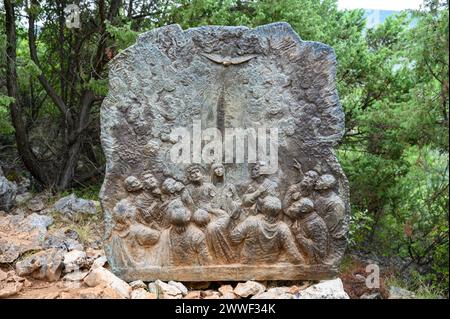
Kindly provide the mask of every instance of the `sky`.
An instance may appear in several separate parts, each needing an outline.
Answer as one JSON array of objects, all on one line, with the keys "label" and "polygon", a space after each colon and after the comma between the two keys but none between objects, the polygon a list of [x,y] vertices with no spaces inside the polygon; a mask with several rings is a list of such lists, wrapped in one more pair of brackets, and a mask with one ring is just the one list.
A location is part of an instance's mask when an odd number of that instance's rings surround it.
[{"label": "sky", "polygon": [[421,4],[422,4],[423,0],[338,0],[338,4],[340,9],[354,9],[359,8],[370,9],[387,10],[391,10],[398,11],[406,9],[418,9]]}]

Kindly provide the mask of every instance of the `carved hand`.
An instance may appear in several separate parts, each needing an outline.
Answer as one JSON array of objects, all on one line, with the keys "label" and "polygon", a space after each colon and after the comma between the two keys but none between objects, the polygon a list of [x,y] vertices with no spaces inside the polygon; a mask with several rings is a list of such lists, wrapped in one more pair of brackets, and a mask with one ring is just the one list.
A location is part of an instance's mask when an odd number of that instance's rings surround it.
[{"label": "carved hand", "polygon": [[294,163],[293,167],[300,171],[301,173],[302,171],[302,167],[300,163],[295,159],[294,158]]}]

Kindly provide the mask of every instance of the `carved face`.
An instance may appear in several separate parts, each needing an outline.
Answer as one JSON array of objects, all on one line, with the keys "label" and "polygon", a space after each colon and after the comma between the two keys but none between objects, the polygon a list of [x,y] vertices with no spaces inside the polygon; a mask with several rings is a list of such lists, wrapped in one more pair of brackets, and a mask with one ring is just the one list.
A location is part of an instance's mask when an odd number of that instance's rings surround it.
[{"label": "carved face", "polygon": [[311,191],[314,189],[316,182],[319,176],[317,172],[313,171],[310,171],[306,172],[300,184],[301,184],[302,189],[306,190]]},{"label": "carved face", "polygon": [[165,180],[162,186],[162,190],[167,194],[175,194],[181,191],[184,187],[184,186],[182,183],[175,180],[171,178],[169,178]]},{"label": "carved face", "polygon": [[189,221],[190,217],[190,215],[186,209],[182,206],[178,205],[173,207],[172,206],[169,210],[170,218],[172,224],[176,226],[182,226],[186,225]]},{"label": "carved face", "polygon": [[261,175],[260,172],[260,168],[261,168],[259,163],[255,163],[257,164],[254,164],[251,170],[251,178],[254,178],[252,179],[259,177]]},{"label": "carved face", "polygon": [[266,162],[262,161],[258,161],[252,166],[250,174],[252,179],[258,178],[260,176],[265,174],[265,170],[267,169],[267,165]]},{"label": "carved face", "polygon": [[138,179],[134,176],[130,176],[125,179],[125,187],[128,192],[134,192],[138,191],[142,189],[142,184],[139,179]]},{"label": "carved face", "polygon": [[192,168],[189,172],[189,180],[192,182],[201,182],[203,180],[203,176],[201,170],[198,168]]},{"label": "carved face", "polygon": [[208,224],[210,220],[209,214],[206,210],[200,209],[199,209],[195,211],[192,217],[193,221],[199,226],[202,227]]},{"label": "carved face", "polygon": [[158,180],[152,175],[154,174],[146,174],[142,177],[144,178],[143,183],[144,188],[148,190],[152,190],[158,187],[159,185]]},{"label": "carved face", "polygon": [[134,219],[136,212],[136,208],[131,205],[130,204],[127,200],[122,200],[114,207],[112,217],[113,215],[113,219],[116,223],[123,224],[127,224],[129,220],[130,220]]},{"label": "carved face", "polygon": [[222,177],[224,174],[224,167],[221,165],[219,165],[215,167],[214,170],[213,169],[215,175],[219,177]]},{"label": "carved face", "polygon": [[318,179],[315,184],[315,189],[320,191],[321,190],[327,190],[335,186],[336,180],[334,176],[330,174],[326,174],[324,175],[323,175],[319,178]]},{"label": "carved face", "polygon": [[307,198],[303,198],[295,202],[288,208],[288,212],[291,216],[295,216],[300,217],[308,214],[314,211],[314,205],[312,201]]}]

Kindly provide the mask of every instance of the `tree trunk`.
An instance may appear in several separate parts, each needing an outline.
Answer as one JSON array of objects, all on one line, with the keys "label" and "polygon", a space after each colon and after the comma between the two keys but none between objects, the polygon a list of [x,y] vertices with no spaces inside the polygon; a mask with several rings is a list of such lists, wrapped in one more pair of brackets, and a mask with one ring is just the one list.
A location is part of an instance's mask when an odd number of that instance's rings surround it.
[{"label": "tree trunk", "polygon": [[[66,67],[74,66],[79,67],[80,61],[76,60],[72,63],[70,56],[68,61],[64,62],[67,57],[64,53],[72,51],[70,49],[64,50],[64,44],[70,44],[70,37],[66,38],[64,33],[63,8],[66,1],[57,2],[58,30],[59,59],[60,65],[59,80],[60,88],[54,86],[52,79],[42,72],[37,78],[50,99],[60,110],[63,120],[61,127],[64,131],[63,144],[52,162],[43,162],[33,153],[22,108],[24,102],[21,98],[17,81],[16,58],[17,40],[14,7],[14,0],[4,0],[6,22],[5,27],[7,38],[7,55],[8,59],[6,75],[8,94],[16,100],[10,105],[12,122],[15,130],[17,148],[25,166],[36,179],[40,183],[47,187],[62,190],[72,186],[77,166],[89,125],[90,112],[93,104],[97,99],[93,91],[87,90],[80,92],[76,89],[80,83],[73,83],[76,78],[75,74],[68,82],[65,71]],[[108,11],[104,0],[99,0],[98,5],[100,20],[97,27],[76,43],[75,52],[80,52],[83,42],[92,34],[97,32],[99,36],[96,52],[89,78],[96,80],[100,79],[108,59],[105,58],[105,50],[108,37],[105,24],[106,20],[113,21],[118,16],[122,0],[111,0]],[[28,10],[28,43],[31,60],[40,68],[37,46],[38,38],[35,27],[36,19],[34,10]],[[30,0],[31,6],[39,6],[40,2],[36,0]],[[79,103],[80,109],[72,106]]]},{"label": "tree trunk", "polygon": [[70,186],[75,174],[75,171],[77,164],[82,143],[82,139],[80,135],[76,142],[70,146],[68,150],[64,159],[64,163],[62,167],[61,174],[60,172],[57,188],[57,190],[62,190],[66,189]]},{"label": "tree trunk", "polygon": [[16,100],[10,104],[10,110],[12,122],[15,130],[15,138],[18,152],[25,166],[36,179],[41,183],[46,185],[51,184],[51,167],[44,167],[35,156],[30,146],[25,121],[24,123],[20,98],[18,90],[16,63],[16,49],[17,43],[14,5],[12,0],[4,0],[5,14],[5,27],[7,39],[7,46],[6,50],[7,56],[6,71],[6,78],[8,95]]},{"label": "tree trunk", "polygon": [[84,133],[89,124],[90,110],[95,97],[94,93],[90,89],[83,92],[82,104],[77,126],[73,131],[68,134],[69,138],[67,142],[67,150],[65,154],[63,164],[59,176],[57,188],[59,190],[63,190],[69,187],[75,175],[75,172],[85,137]]}]

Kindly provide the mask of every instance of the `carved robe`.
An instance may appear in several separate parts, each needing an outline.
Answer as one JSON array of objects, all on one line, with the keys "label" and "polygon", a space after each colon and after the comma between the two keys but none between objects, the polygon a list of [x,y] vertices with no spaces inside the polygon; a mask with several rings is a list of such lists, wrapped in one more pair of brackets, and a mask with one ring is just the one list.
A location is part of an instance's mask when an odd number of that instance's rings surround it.
[{"label": "carved robe", "polygon": [[209,211],[211,207],[211,203],[213,202],[215,197],[217,193],[216,187],[211,183],[203,183],[200,185],[188,184],[183,191],[181,197],[183,201],[190,210],[194,211],[198,209],[204,209]]},{"label": "carved robe", "polygon": [[325,262],[331,264],[341,259],[345,251],[346,243],[347,226],[344,219],[345,215],[345,205],[341,198],[334,192],[331,192],[326,195],[318,197],[315,204],[316,206],[317,213],[322,217],[326,224],[331,238],[329,252],[328,256]]},{"label": "carved robe", "polygon": [[313,212],[303,218],[296,220],[293,226],[293,231],[300,247],[305,251],[312,262],[319,263],[326,257],[328,252],[329,238],[327,226],[321,217],[317,213]]},{"label": "carved robe", "polygon": [[224,211],[219,209],[215,209],[211,212],[216,216],[207,226],[205,232],[208,246],[211,254],[215,260],[223,262],[224,261],[230,263],[235,261],[236,257],[229,239],[229,232],[228,228],[230,223],[230,216]]},{"label": "carved robe", "polygon": [[333,238],[340,238],[345,235],[345,228],[343,224],[345,213],[345,205],[341,198],[334,192],[330,192],[327,196],[320,196],[316,199],[315,204],[316,209],[318,214],[322,217],[326,224],[330,233]]},{"label": "carved robe", "polygon": [[171,227],[169,230],[170,261],[172,266],[199,265],[204,265],[210,263],[212,260],[207,247],[206,238],[204,233],[192,224],[190,224],[182,231],[178,231],[175,227]]},{"label": "carved robe", "polygon": [[260,197],[261,199],[267,196],[279,197],[279,193],[278,186],[277,182],[271,180],[266,177],[262,183],[258,183],[257,181],[253,181],[247,188],[243,197],[243,205],[249,207],[255,204]]},{"label": "carved robe", "polygon": [[250,216],[243,222],[233,229],[230,235],[231,240],[235,243],[239,243],[243,242],[240,259],[242,263],[249,264],[265,263],[269,264],[279,262],[280,253],[284,251],[291,262],[296,264],[304,260],[296,247],[294,239],[290,229],[285,223],[280,221],[276,222],[269,222],[261,215],[256,216]]}]

